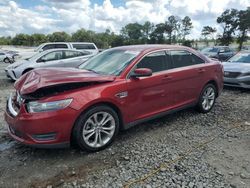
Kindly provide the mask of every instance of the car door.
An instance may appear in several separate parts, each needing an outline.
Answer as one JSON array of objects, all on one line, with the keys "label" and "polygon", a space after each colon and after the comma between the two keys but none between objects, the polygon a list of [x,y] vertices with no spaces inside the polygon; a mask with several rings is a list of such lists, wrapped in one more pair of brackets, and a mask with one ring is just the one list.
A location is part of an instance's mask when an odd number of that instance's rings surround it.
[{"label": "car door", "polygon": [[142,60],[133,68],[147,68],[151,69],[153,73],[152,76],[136,78],[130,77],[127,80],[128,92],[127,103],[129,111],[129,115],[131,119],[138,119],[136,120],[142,119],[163,111],[168,108],[171,100],[172,100],[172,96],[166,91],[169,89],[167,85],[168,85],[166,81],[165,72],[168,68],[168,64],[167,60],[165,51],[158,51],[149,54],[142,58]]},{"label": "car door", "polygon": [[189,51],[183,50],[172,50],[168,52],[171,56],[172,60],[172,64],[171,71],[169,71],[169,76],[171,76],[173,84],[171,90],[172,88],[173,96],[173,106],[174,108],[193,103],[196,101],[200,91],[203,86],[205,78],[206,69],[204,60],[194,54],[190,53]]},{"label": "car door", "polygon": [[56,50],[58,51],[47,52],[49,53],[45,54],[37,60],[38,66],[39,67],[64,67],[63,62],[62,64],[63,58],[63,51],[61,50]]}]

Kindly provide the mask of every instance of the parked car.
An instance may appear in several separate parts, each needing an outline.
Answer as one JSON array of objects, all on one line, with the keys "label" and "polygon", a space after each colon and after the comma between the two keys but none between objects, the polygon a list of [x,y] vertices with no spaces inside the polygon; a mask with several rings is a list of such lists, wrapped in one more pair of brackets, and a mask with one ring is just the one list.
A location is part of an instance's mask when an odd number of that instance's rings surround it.
[{"label": "parked car", "polygon": [[38,53],[31,57],[24,60],[21,60],[14,63],[8,66],[5,70],[7,77],[8,77],[13,80],[16,80],[24,74],[30,71],[31,70],[38,68],[51,67],[77,67],[89,58],[93,56],[94,55],[89,52],[85,52],[76,50],[64,49],[55,49],[51,50],[48,50],[41,53]]},{"label": "parked car", "polygon": [[34,51],[36,52],[40,52],[51,49],[61,48],[74,49],[79,50],[88,51],[94,54],[97,54],[99,51],[95,44],[94,43],[84,42],[55,42],[53,43],[44,43],[37,47]]},{"label": "parked car", "polygon": [[250,51],[241,51],[231,58],[226,62],[223,62],[224,70],[224,85],[229,86],[244,88],[246,88],[250,89]]},{"label": "parked car", "polygon": [[247,46],[242,46],[242,50],[245,50],[250,51],[250,45],[245,45]]},{"label": "parked car", "polygon": [[25,144],[41,147],[56,147],[69,146],[70,142],[75,142],[83,149],[97,151],[106,147],[112,142],[119,131],[151,119],[156,118],[186,108],[195,106],[201,113],[207,113],[213,108],[216,98],[220,95],[223,85],[223,72],[221,63],[206,57],[188,47],[161,45],[136,45],[134,46],[124,46],[106,50],[95,56],[83,64],[78,69],[52,68],[34,70],[22,76],[15,84],[16,91],[9,97],[5,114],[5,119],[9,126],[9,134],[15,139]]},{"label": "parked car", "polygon": [[36,48],[36,49],[23,52],[18,55],[20,56],[16,58],[19,59],[24,59],[28,58],[32,56],[36,53],[38,52],[40,53],[47,50],[56,49],[73,49],[87,52],[86,51],[90,52],[94,55],[96,55],[99,51],[95,44],[94,43],[84,42],[52,42],[50,43],[43,43]]},{"label": "parked car", "polygon": [[210,58],[214,58],[220,60],[220,61],[224,61],[228,59],[234,55],[235,53],[232,49],[227,46],[216,46],[212,47],[205,48],[200,52],[204,55],[205,55]]},{"label": "parked car", "polygon": [[8,63],[12,63],[14,58],[14,55],[9,53],[5,51],[0,51],[0,62]]}]

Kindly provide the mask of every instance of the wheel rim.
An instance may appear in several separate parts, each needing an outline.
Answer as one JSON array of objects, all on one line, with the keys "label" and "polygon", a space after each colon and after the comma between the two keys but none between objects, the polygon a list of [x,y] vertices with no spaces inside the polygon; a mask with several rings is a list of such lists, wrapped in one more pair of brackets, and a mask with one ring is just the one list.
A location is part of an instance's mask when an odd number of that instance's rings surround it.
[{"label": "wheel rim", "polygon": [[203,92],[202,101],[202,106],[204,110],[210,110],[212,107],[214,103],[215,99],[215,92],[214,88],[210,87],[209,87]]},{"label": "wheel rim", "polygon": [[114,134],[116,125],[115,124],[115,120],[113,116],[110,113],[106,112],[98,112],[93,114],[87,119],[87,120],[84,125],[82,133],[83,138],[86,144],[91,147],[98,148],[103,146],[107,144],[112,138]]},{"label": "wheel rim", "polygon": [[7,57],[4,61],[6,63],[10,63],[10,61]]}]

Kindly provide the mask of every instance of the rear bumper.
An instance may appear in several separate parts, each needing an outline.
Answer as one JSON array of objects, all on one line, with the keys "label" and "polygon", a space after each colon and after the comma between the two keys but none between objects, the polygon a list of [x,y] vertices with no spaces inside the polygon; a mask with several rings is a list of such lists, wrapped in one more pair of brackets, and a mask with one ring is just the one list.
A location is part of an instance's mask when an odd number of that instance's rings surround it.
[{"label": "rear bumper", "polygon": [[227,86],[234,87],[243,88],[250,89],[250,76],[246,76],[244,77],[232,78],[224,77],[224,85]]}]

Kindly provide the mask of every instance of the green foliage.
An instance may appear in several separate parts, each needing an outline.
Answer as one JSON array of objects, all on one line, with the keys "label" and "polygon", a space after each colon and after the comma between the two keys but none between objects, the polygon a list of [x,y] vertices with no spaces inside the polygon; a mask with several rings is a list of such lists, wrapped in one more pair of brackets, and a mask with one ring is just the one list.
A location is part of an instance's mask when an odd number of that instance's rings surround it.
[{"label": "green foliage", "polygon": [[180,24],[180,22],[179,18],[172,15],[173,16],[168,17],[168,19],[165,23],[165,32],[167,33],[168,37],[168,43],[171,44],[172,42],[172,38],[176,38],[176,35],[173,36],[174,31],[175,33],[179,32],[181,22]]},{"label": "green foliage", "polygon": [[204,26],[202,30],[201,36],[202,35],[206,37],[213,34],[217,31],[216,28],[215,28],[208,26]]},{"label": "green foliage", "polygon": [[194,45],[191,45],[195,42],[192,40],[186,40],[182,42],[183,47],[184,46],[191,47]]},{"label": "green foliage", "polygon": [[187,16],[185,16],[182,20],[182,26],[181,31],[184,41],[185,39],[185,37],[190,34],[191,30],[193,27],[191,20],[191,18]]},{"label": "green foliage", "polygon": [[71,36],[65,32],[55,32],[51,34],[50,34],[47,36],[49,41],[52,42],[67,42],[71,40]]},{"label": "green foliage", "polygon": [[249,32],[250,30],[250,7],[248,7],[247,10],[240,10],[238,13],[238,27],[239,33],[237,41],[239,44],[239,50],[241,50],[243,43],[243,42],[247,40],[247,32]]},{"label": "green foliage", "polygon": [[206,44],[208,47],[209,42],[208,37],[212,38],[213,41],[214,39],[213,38],[213,34],[217,31],[216,28],[215,28],[208,26],[204,26],[202,30],[201,35],[205,37]]},{"label": "green foliage", "polygon": [[0,45],[10,45],[11,43],[11,37],[9,36],[7,37],[0,37]]},{"label": "green foliage", "polygon": [[233,40],[233,35],[238,25],[238,10],[234,9],[226,9],[217,19],[217,23],[221,24],[222,28],[223,28],[223,32],[219,39],[221,45],[229,45]]}]

